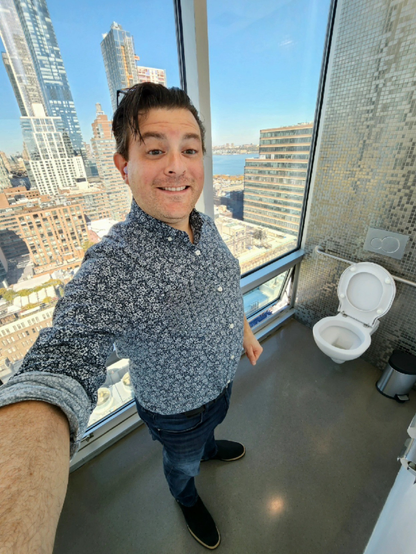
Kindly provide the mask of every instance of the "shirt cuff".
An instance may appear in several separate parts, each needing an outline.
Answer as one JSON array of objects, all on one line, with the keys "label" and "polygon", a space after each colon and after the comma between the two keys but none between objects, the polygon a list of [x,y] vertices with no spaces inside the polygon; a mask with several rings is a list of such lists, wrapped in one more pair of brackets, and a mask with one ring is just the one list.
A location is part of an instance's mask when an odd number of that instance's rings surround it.
[{"label": "shirt cuff", "polygon": [[21,374],[15,377],[11,377],[7,383],[0,388],[0,407],[23,401],[43,401],[58,407],[64,412],[68,419],[70,430],[70,461],[72,460],[79,448],[87,427],[92,408],[91,402],[86,392],[79,382],[72,378],[65,375],[38,371],[33,371]]}]

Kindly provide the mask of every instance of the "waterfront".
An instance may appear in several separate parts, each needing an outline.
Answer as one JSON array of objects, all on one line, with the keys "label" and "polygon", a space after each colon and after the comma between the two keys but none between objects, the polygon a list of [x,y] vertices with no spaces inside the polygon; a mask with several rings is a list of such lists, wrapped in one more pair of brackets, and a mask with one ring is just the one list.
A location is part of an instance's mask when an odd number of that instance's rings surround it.
[{"label": "waterfront", "polygon": [[258,158],[258,155],[254,154],[239,154],[235,155],[213,155],[213,175],[228,175],[233,176],[244,175],[244,171],[245,159],[250,158]]}]

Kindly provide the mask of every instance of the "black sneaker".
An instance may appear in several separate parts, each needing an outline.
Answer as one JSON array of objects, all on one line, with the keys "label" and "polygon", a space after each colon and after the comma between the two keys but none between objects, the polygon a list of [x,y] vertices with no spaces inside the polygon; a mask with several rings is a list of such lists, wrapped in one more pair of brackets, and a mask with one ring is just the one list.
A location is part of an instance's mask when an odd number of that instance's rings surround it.
[{"label": "black sneaker", "polygon": [[[246,451],[244,446],[240,443],[226,440],[215,440],[218,448],[217,454],[211,459],[215,460],[219,460],[229,462],[237,460],[243,457]],[[201,460],[201,462],[208,461],[210,460]]]},{"label": "black sneaker", "polygon": [[191,507],[184,506],[177,501],[184,515],[188,529],[192,536],[201,544],[205,547],[212,550],[217,548],[220,543],[220,535],[218,530],[212,517],[203,503],[199,496],[195,505]]}]

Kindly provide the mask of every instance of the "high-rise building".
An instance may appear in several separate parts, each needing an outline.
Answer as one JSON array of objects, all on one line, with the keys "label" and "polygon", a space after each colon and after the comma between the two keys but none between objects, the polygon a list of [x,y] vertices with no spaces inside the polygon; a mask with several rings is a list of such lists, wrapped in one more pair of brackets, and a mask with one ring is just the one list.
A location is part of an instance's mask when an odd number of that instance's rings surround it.
[{"label": "high-rise building", "polygon": [[92,124],[93,136],[91,143],[100,178],[101,178],[104,188],[108,195],[111,212],[111,218],[117,221],[124,220],[131,207],[132,195],[129,187],[125,184],[113,162],[113,158],[116,147],[115,140],[112,133],[111,122],[104,113],[100,104],[96,104],[96,118]]},{"label": "high-rise building", "polygon": [[146,82],[150,82],[167,86],[166,75],[165,70],[140,66],[137,66],[138,83]]},{"label": "high-rise building", "polygon": [[85,215],[90,221],[94,221],[104,219],[110,219],[112,211],[107,192],[102,189],[94,189],[75,192],[67,190],[62,192],[71,203],[78,203],[82,208]]},{"label": "high-rise building", "polygon": [[8,188],[12,185],[8,176],[8,172],[2,158],[0,158],[0,192],[4,189]]},{"label": "high-rise building", "polygon": [[135,54],[133,36],[128,32],[123,30],[122,26],[113,21],[109,32],[103,35],[103,39],[101,43],[101,47],[110,94],[113,111],[115,111],[117,106],[117,91],[131,86],[139,82],[136,67],[136,62],[139,58]]},{"label": "high-rise building", "polygon": [[277,230],[284,235],[297,236],[300,223],[313,126],[313,122],[292,126],[269,129],[260,131],[260,137],[259,158],[246,158],[244,182],[244,221]]},{"label": "high-rise building", "polygon": [[[9,4],[14,3],[15,8],[18,18],[14,20],[14,25],[18,31],[19,42],[23,33],[34,69],[37,82],[41,92],[46,115],[53,117],[60,117],[71,141],[73,148],[78,155],[82,152],[82,135],[61,53],[47,6],[46,0],[1,0]],[[6,51],[11,61],[11,68],[16,74],[14,60],[10,55],[10,48],[5,43]],[[8,44],[16,42],[15,33],[8,33],[9,39]],[[23,63],[21,54],[18,59]],[[0,11],[0,21],[2,18],[2,11]],[[21,115],[35,115],[29,113],[25,114]],[[3,41],[4,33],[2,32]]]},{"label": "high-rise building", "polygon": [[56,195],[59,189],[68,188],[76,188],[78,183],[86,182],[86,176],[83,158],[75,155],[68,135],[60,117],[47,117],[43,118],[21,117],[21,123],[24,142],[28,158],[26,165],[28,176],[32,186],[37,188],[41,194]]},{"label": "high-rise building", "polygon": [[11,167],[10,161],[5,152],[0,151],[0,157],[7,171],[8,172],[10,173],[12,168]]},{"label": "high-rise building", "polygon": [[46,112],[46,105],[43,97],[39,80],[36,73],[35,65],[30,53],[27,41],[17,10],[17,3],[21,0],[2,0],[0,12],[0,35],[6,52],[2,54],[2,58],[21,112],[22,116],[44,116]]},{"label": "high-rise building", "polygon": [[86,170],[87,178],[89,179],[98,177],[98,170],[94,159],[92,150],[90,144],[84,142],[83,147],[85,154],[84,162]]},{"label": "high-rise building", "polygon": [[141,66],[137,66],[137,61],[141,60],[135,53],[133,36],[122,28],[123,27],[114,21],[108,34],[103,34],[101,46],[113,110],[115,112],[117,105],[117,90],[128,88],[138,83],[147,82],[151,82],[159,84],[167,85],[165,70]]}]

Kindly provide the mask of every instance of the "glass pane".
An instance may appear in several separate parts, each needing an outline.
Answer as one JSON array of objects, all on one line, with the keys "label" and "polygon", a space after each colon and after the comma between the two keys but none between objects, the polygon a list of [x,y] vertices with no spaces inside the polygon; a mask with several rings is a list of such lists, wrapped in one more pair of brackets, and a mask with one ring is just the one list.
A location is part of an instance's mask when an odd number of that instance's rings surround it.
[{"label": "glass pane", "polygon": [[105,382],[98,390],[98,399],[97,406],[91,414],[88,424],[90,426],[94,424],[111,414],[134,398],[134,394],[130,379],[129,368],[129,359],[122,359],[117,362],[107,367],[107,377]]},{"label": "glass pane", "polygon": [[259,286],[245,294],[243,298],[244,302],[244,309],[246,317],[249,318],[255,313],[259,311],[267,305],[276,300],[280,297],[282,290],[287,278],[288,272],[285,272]]},{"label": "glass pane", "polygon": [[244,304],[245,314],[249,321],[250,327],[256,327],[259,323],[263,323],[270,317],[289,305],[290,301],[293,279],[294,270],[292,269],[274,278],[244,295]]},{"label": "glass pane", "polygon": [[[163,0],[156,11],[152,3],[141,0],[133,5],[127,0],[99,2],[73,0],[70,8],[59,0],[28,2],[24,0],[1,0],[0,33],[3,54],[0,67],[0,384],[7,381],[19,368],[26,353],[36,340],[41,329],[51,326],[54,308],[66,284],[79,268],[85,252],[93,244],[99,242],[115,222],[123,220],[130,209],[131,195],[113,164],[115,144],[111,131],[112,114],[116,104],[116,90],[144,81],[160,82],[172,86],[180,86],[173,4],[172,0]],[[91,424],[111,413],[132,398],[127,360],[122,360],[108,367],[107,379],[99,391],[99,402],[90,419]]]},{"label": "glass pane", "polygon": [[208,0],[208,23],[210,59],[211,111],[212,120],[215,220],[221,234],[240,263],[242,275],[293,250],[297,245],[313,127],[313,121],[329,10],[330,0],[295,0],[287,2],[244,0],[225,2],[218,0]]}]

